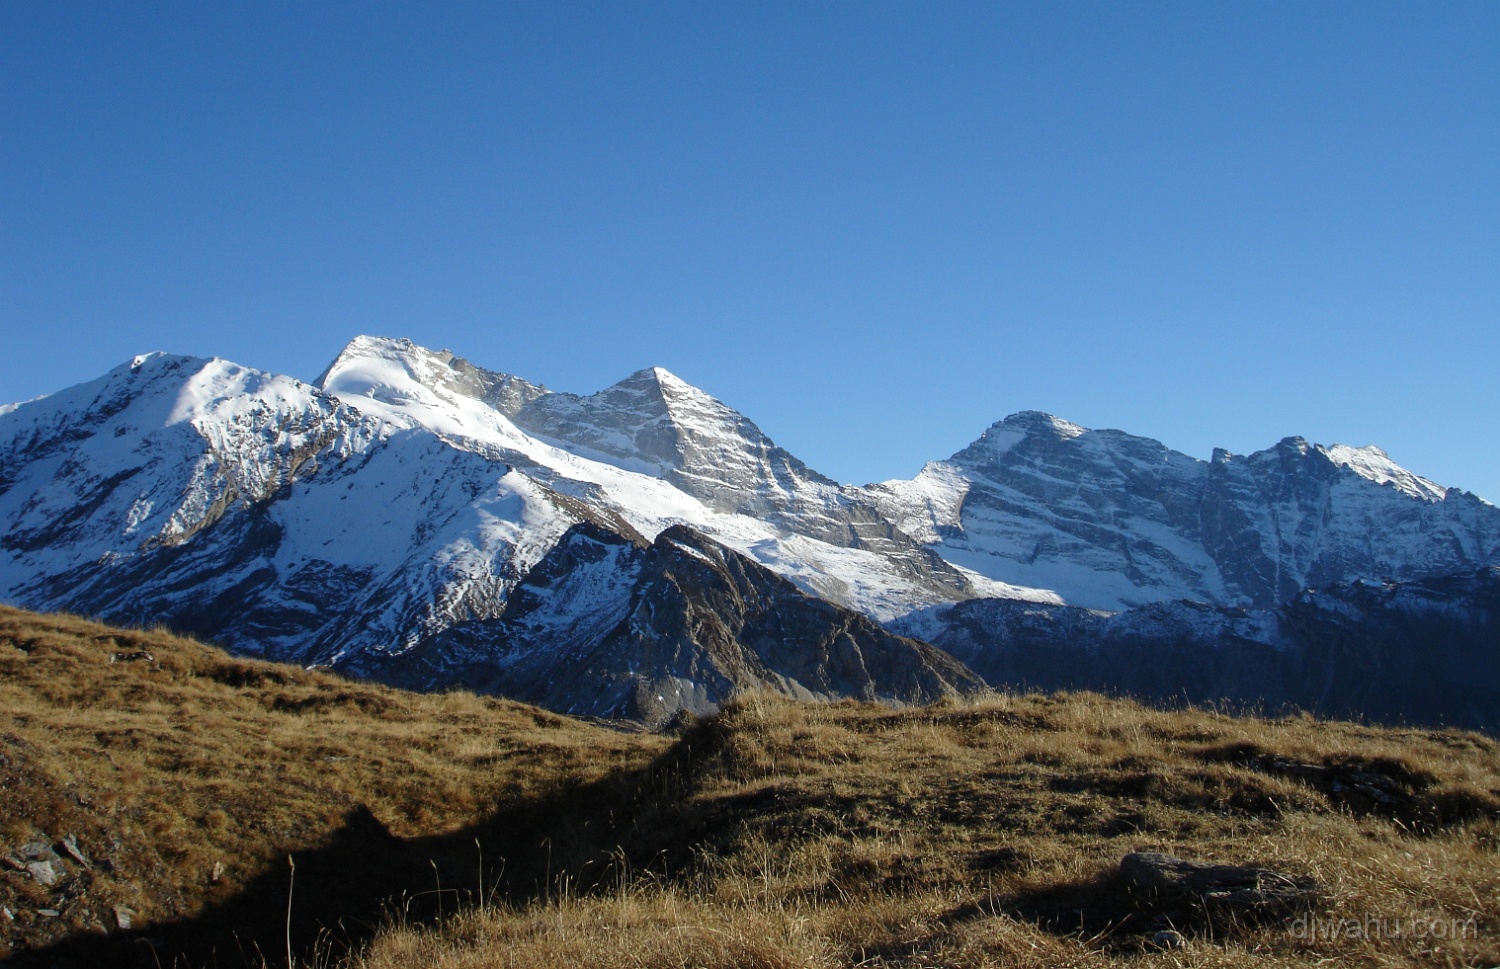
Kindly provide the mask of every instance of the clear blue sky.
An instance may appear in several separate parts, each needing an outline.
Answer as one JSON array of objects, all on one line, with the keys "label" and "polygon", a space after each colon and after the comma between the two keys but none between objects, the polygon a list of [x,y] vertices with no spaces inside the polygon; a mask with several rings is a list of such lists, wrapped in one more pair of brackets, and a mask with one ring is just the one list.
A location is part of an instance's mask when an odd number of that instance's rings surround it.
[{"label": "clear blue sky", "polygon": [[84,3],[0,1],[0,399],[20,400],[89,379],[147,349],[216,356],[310,380],[355,333],[405,336],[562,390],[592,392],[643,366],[662,365],[740,409],[815,468],[853,483],[912,474],[1017,409],[1044,409],[1090,427],[1122,427],[1206,459],[1214,445],[1244,454],[1296,433],[1320,443],[1379,444],[1414,471],[1500,501],[1500,3],[816,3]]}]

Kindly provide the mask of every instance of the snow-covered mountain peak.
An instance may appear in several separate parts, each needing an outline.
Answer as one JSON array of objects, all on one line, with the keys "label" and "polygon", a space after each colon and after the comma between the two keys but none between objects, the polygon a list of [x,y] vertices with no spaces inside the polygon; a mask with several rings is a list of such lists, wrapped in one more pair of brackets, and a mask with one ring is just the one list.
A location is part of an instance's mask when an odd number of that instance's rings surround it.
[{"label": "snow-covered mountain peak", "polygon": [[949,459],[962,466],[979,468],[993,463],[1022,443],[1029,440],[1064,443],[1091,433],[1088,429],[1044,412],[1029,410],[1013,414],[992,425],[976,440]]},{"label": "snow-covered mountain peak", "polygon": [[708,396],[705,392],[681,379],[664,368],[653,366],[636,371],[617,383],[614,387],[663,396]]},{"label": "snow-covered mountain peak", "polygon": [[1355,447],[1336,444],[1330,447],[1319,446],[1318,450],[1336,464],[1348,468],[1363,477],[1381,484],[1388,484],[1407,495],[1429,501],[1441,501],[1447,496],[1447,488],[1415,474],[1395,463],[1381,448],[1375,446]]},{"label": "snow-covered mountain peak", "polygon": [[510,417],[528,402],[549,393],[546,388],[511,375],[481,368],[447,350],[431,350],[417,345],[408,339],[361,336],[351,341],[315,383],[330,392],[386,399],[392,391],[399,391],[398,396],[411,397],[414,392],[413,384],[440,397],[460,396],[480,402]]},{"label": "snow-covered mountain peak", "polygon": [[[881,615],[909,610],[912,603],[957,598],[970,592],[973,581],[935,558],[925,556],[870,508],[778,447],[744,416],[660,367],[645,368],[590,396],[550,391],[514,377],[484,370],[446,351],[430,351],[403,340],[363,338],[350,344],[321,379],[325,390],[344,404],[392,426],[434,432],[451,445],[503,461],[569,495],[564,504],[581,499],[647,537],[681,520],[782,570],[839,601],[860,602]],[[883,571],[881,581],[845,581],[855,559]],[[796,555],[781,548],[784,541],[798,545]]]},{"label": "snow-covered mountain peak", "polygon": [[371,359],[394,361],[420,350],[410,340],[361,335],[356,337],[343,347],[326,369],[313,381],[318,388],[327,389],[330,382],[336,380],[340,374],[360,366],[361,362]]},{"label": "snow-covered mountain peak", "polygon": [[867,489],[886,517],[950,562],[1002,583],[1054,590],[1070,603],[1111,610],[1177,598],[1240,606],[1283,603],[1304,587],[1366,575],[1410,577],[1493,561],[1500,552],[1500,522],[1482,501],[1413,475],[1376,448],[1325,447],[1294,436],[1242,458],[1219,448],[1209,462],[1172,450],[1158,441],[1113,430],[1090,430],[1031,410],[1007,417],[946,462],[930,464],[911,482],[887,482]]},{"label": "snow-covered mountain peak", "polygon": [[[403,339],[363,336],[347,344],[314,386],[219,360],[145,353],[91,382],[0,410],[0,599],[139,622],[169,621],[243,651],[372,672],[426,642],[436,683],[470,668],[528,670],[539,696],[567,707],[600,691],[595,658],[613,649],[617,672],[661,659],[684,694],[705,689],[699,664],[707,640],[793,646],[828,623],[783,621],[793,608],[828,618],[761,565],[808,592],[928,637],[942,629],[949,604],[977,596],[1113,610],[1185,598],[1222,607],[1281,607],[1305,590],[1365,577],[1415,578],[1500,563],[1500,512],[1471,495],[1413,476],[1376,447],[1319,446],[1296,437],[1243,457],[1216,450],[1210,463],[1117,430],[1090,430],[1036,410],[1011,414],[949,460],[929,463],[914,480],[845,488],[809,469],[732,408],[660,367],[648,367],[588,396],[557,392]],[[760,625],[700,625],[727,603]],[[821,664],[833,654],[795,647]],[[724,654],[727,670],[750,654]]]},{"label": "snow-covered mountain peak", "polygon": [[[0,414],[7,417],[9,433],[39,437],[58,433],[75,437],[126,419],[120,415],[130,410],[128,426],[150,428],[184,421],[191,416],[193,400],[202,394],[200,377],[225,362],[203,358],[155,352],[136,356],[98,378],[51,394],[5,408]],[[184,382],[200,382],[200,389],[190,392]]]},{"label": "snow-covered mountain peak", "polygon": [[1306,439],[1296,435],[1283,438],[1277,444],[1275,450],[1298,455],[1307,455],[1315,449]]}]

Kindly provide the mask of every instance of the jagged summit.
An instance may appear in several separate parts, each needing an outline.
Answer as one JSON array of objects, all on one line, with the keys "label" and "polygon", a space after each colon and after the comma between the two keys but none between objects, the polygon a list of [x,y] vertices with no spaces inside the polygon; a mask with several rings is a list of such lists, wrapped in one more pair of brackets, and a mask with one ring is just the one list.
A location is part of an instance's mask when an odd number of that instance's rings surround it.
[{"label": "jagged summit", "polygon": [[1075,437],[1088,432],[1088,429],[1051,414],[1035,410],[1024,410],[1010,415],[995,424],[992,428],[1020,429],[1029,432],[1038,432],[1051,434],[1064,438]]},{"label": "jagged summit", "polygon": [[1387,484],[1408,495],[1428,501],[1443,501],[1449,489],[1409,471],[1394,462],[1383,449],[1372,445],[1358,447],[1336,444],[1329,447],[1318,447],[1334,464],[1351,469],[1362,477],[1381,484]]},{"label": "jagged summit", "polygon": [[1296,435],[1244,457],[1217,448],[1209,462],[1175,451],[1155,440],[1115,430],[1090,430],[1041,412],[1024,411],[998,422],[947,461],[930,463],[914,480],[885,482],[867,489],[885,516],[949,561],[1002,583],[1055,591],[1068,603],[1112,610],[1182,598],[1233,606],[1268,606],[1287,601],[1305,587],[1363,575],[1412,577],[1475,566],[1500,556],[1500,519],[1482,499],[1432,483],[1402,468],[1377,448],[1315,445]]},{"label": "jagged summit", "polygon": [[1033,410],[1028,410],[1012,414],[990,426],[973,442],[953,455],[948,461],[959,464],[981,466],[997,459],[1028,438],[1064,442],[1088,433],[1087,429],[1047,413]]},{"label": "jagged summit", "polygon": [[541,398],[555,398],[572,402],[590,401],[599,406],[613,406],[660,415],[679,401],[709,401],[730,414],[734,413],[700,390],[660,366],[643,368],[591,396],[557,392],[514,375],[480,367],[446,349],[434,350],[420,346],[409,339],[363,335],[350,340],[314,384],[333,393],[378,397],[393,390],[411,397],[411,388],[403,386],[411,382],[430,392],[456,394],[487,404],[512,420]]}]

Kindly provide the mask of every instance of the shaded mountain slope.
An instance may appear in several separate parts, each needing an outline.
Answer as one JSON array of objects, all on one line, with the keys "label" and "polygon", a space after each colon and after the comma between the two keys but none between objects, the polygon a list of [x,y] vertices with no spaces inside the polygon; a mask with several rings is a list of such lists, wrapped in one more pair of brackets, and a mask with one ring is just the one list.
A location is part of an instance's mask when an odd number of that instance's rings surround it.
[{"label": "shaded mountain slope", "polygon": [[661,723],[682,711],[703,715],[745,689],[769,690],[804,699],[858,698],[916,704],[984,687],[981,680],[948,655],[921,642],[896,636],[866,617],[810,596],[754,561],[679,525],[664,531],[650,545],[636,545],[595,525],[583,524],[571,529],[518,587],[501,617],[461,624],[433,637],[390,666],[355,667],[358,672],[428,689],[460,684],[575,713]]},{"label": "shaded mountain slope", "polygon": [[1157,603],[1118,613],[998,600],[973,600],[945,609],[934,643],[963,660],[993,685],[1043,689],[1095,689],[1160,700],[1210,703],[1222,700],[1269,709],[1290,706],[1328,716],[1363,717],[1387,723],[1451,724],[1500,735],[1500,567],[1406,582],[1356,582],[1308,592],[1275,609],[1246,610],[1189,602]]}]

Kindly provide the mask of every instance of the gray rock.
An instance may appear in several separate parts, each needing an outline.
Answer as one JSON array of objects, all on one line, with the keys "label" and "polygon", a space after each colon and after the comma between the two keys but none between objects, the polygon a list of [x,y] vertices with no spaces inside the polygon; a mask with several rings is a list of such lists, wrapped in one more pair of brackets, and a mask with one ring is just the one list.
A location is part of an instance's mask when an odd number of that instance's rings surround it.
[{"label": "gray rock", "polygon": [[113,910],[117,926],[121,930],[128,930],[131,928],[133,919],[136,914],[134,910],[124,905],[114,905]]},{"label": "gray rock", "polygon": [[31,862],[27,866],[27,870],[31,877],[40,885],[44,887],[52,887],[65,878],[67,873],[61,861],[53,861],[43,860]]},{"label": "gray rock", "polygon": [[62,839],[61,845],[65,853],[76,862],[86,868],[92,868],[92,862],[79,846],[75,835],[71,834]]},{"label": "gray rock", "polygon": [[1161,930],[1154,933],[1152,937],[1152,943],[1162,949],[1176,949],[1185,947],[1186,939],[1179,933],[1172,930]]},{"label": "gray rock", "polygon": [[34,841],[22,845],[18,850],[17,854],[25,861],[50,861],[59,860],[59,857],[49,842],[41,841]]}]

